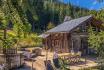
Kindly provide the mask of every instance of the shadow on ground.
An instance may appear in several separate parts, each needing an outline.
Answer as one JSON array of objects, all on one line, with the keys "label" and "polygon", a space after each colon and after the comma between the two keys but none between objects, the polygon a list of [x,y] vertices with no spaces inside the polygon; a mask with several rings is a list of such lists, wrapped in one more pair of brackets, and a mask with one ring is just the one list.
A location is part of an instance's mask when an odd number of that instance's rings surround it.
[{"label": "shadow on ground", "polygon": [[12,69],[15,70],[36,70],[34,67],[33,69],[29,66],[25,65],[25,66],[20,67],[16,69]]}]

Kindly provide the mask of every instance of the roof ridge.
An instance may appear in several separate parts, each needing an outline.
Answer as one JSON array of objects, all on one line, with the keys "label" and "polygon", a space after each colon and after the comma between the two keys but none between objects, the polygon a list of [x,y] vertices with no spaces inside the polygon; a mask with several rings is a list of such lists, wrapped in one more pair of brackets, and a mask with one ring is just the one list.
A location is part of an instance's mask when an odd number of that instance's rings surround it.
[{"label": "roof ridge", "polygon": [[[64,21],[67,22],[78,19],[88,17],[94,17],[92,15],[88,15],[88,16],[79,17],[79,18],[72,19],[68,21]],[[64,23],[64,22],[63,21],[63,23]]]}]

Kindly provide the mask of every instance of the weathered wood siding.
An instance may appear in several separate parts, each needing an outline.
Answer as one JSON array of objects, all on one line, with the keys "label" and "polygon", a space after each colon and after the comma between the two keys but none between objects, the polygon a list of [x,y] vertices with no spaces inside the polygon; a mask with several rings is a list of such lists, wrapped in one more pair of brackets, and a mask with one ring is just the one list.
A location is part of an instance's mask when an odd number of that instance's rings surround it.
[{"label": "weathered wood siding", "polygon": [[70,43],[71,38],[70,40],[70,34],[68,33],[54,33],[56,34],[52,34],[48,37],[44,39],[44,46],[49,48],[50,51],[53,51],[57,49],[59,52],[69,52],[70,51],[71,41]]}]

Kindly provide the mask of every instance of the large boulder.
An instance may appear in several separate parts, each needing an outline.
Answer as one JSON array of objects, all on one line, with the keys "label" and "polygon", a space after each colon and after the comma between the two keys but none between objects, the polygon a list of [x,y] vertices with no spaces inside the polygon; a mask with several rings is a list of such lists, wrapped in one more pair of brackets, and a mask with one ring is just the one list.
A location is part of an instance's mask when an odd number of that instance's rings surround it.
[{"label": "large boulder", "polygon": [[35,47],[32,51],[32,53],[35,53],[37,57],[38,56],[42,55],[42,48],[38,47]]}]

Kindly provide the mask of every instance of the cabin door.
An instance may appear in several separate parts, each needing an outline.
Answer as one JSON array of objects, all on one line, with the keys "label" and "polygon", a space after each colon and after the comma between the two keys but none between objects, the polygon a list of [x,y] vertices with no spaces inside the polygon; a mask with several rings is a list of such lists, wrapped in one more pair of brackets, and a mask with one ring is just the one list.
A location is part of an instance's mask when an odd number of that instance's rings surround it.
[{"label": "cabin door", "polygon": [[55,39],[57,40],[54,40],[54,50],[57,50],[59,53],[61,50],[60,44],[59,40]]},{"label": "cabin door", "polygon": [[72,46],[72,50],[74,50],[74,52],[78,52],[79,50],[80,43],[80,39],[75,37],[72,41],[73,41]]},{"label": "cabin door", "polygon": [[83,54],[81,55],[87,55],[88,53],[88,43],[87,38],[83,37],[85,38],[81,38],[81,50]]}]

